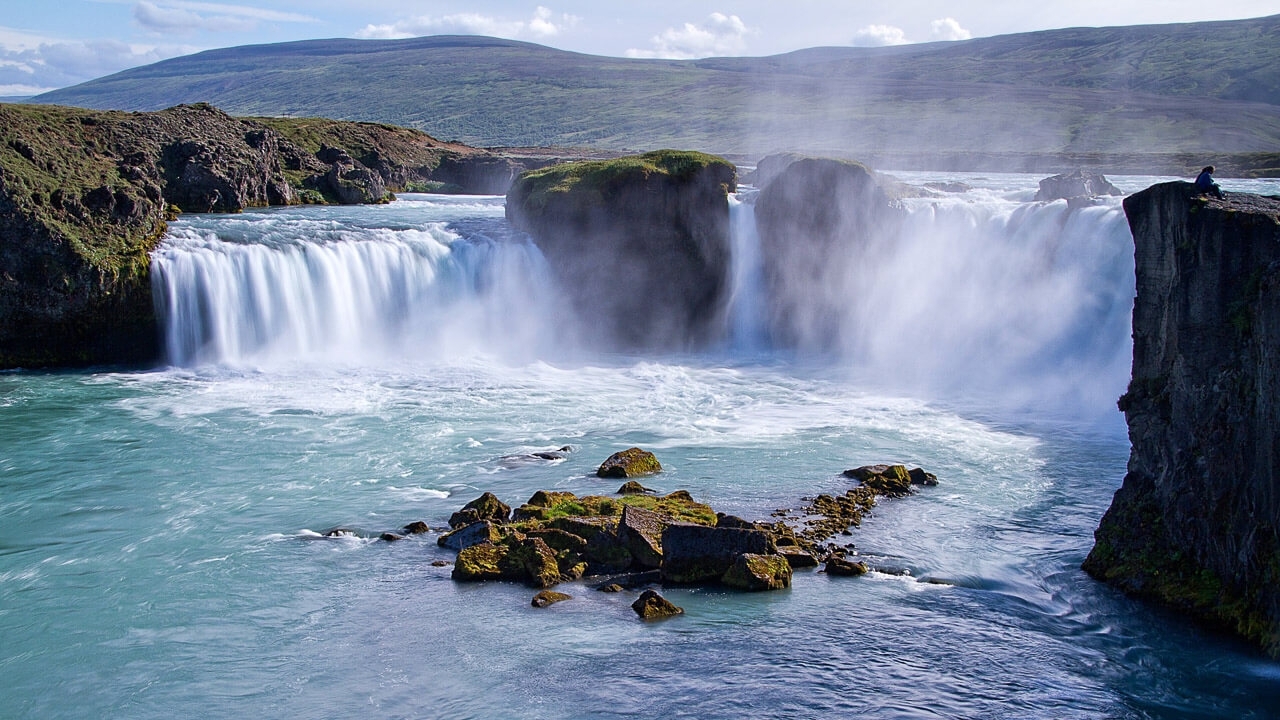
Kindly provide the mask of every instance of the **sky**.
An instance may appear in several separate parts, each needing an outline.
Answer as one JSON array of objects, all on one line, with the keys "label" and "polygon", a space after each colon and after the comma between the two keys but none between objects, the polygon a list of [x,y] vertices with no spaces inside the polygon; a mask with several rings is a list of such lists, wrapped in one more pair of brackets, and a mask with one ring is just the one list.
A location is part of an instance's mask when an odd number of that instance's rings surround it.
[{"label": "sky", "polygon": [[652,2],[597,0],[311,0],[303,1],[267,0],[0,0],[0,96],[32,95],[172,57],[214,48],[321,38],[398,38],[439,34],[481,34],[533,42],[566,50],[607,56],[687,59],[712,56],[771,55],[814,46],[868,46],[963,39],[1046,29],[1239,19],[1280,13],[1278,0],[1075,0],[1052,2],[1029,0],[755,0],[748,1],[658,0]]}]

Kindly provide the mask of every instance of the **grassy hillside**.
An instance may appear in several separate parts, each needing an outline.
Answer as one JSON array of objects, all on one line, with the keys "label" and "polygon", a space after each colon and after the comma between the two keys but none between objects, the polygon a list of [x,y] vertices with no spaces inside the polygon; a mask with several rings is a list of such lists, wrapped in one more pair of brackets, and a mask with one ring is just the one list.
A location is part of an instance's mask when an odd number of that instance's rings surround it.
[{"label": "grassy hillside", "polygon": [[765,58],[724,58],[695,61],[638,60],[590,56],[493,38],[443,36],[391,41],[325,40],[216,50],[154,64],[43,95],[38,100],[98,108],[157,109],[184,102],[207,101],[238,115],[320,116],[391,123],[425,130],[434,136],[487,146],[589,146],[614,149],[693,147],[717,153],[753,157],[781,148],[827,153],[964,151],[970,153],[1193,153],[1274,152],[1280,145],[1280,16],[1245,21],[1053,31],[889,48],[820,48]]}]

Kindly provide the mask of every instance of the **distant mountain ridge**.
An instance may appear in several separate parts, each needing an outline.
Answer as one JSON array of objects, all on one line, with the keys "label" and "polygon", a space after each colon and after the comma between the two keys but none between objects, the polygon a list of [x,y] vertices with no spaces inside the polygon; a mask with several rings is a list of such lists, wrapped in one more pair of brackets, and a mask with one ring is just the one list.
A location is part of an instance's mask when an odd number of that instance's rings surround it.
[{"label": "distant mountain ridge", "polygon": [[877,48],[815,48],[769,57],[735,57],[685,61],[629,59],[584,55],[521,42],[474,36],[436,36],[397,40],[316,40],[213,50],[145,66],[38,96],[35,101],[103,109],[156,110],[182,103],[209,102],[237,115],[312,116],[391,123],[421,129],[435,136],[485,146],[582,146],[615,149],[679,147],[750,156],[783,149],[817,152],[1120,153],[1220,153],[1273,152],[1280,147],[1280,17],[1236,21],[1043,31],[962,41]]}]

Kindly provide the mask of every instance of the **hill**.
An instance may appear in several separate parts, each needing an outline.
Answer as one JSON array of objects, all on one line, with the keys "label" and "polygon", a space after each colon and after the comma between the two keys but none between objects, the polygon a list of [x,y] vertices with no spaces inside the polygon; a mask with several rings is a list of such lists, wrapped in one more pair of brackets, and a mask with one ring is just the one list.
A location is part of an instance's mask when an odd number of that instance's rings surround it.
[{"label": "hill", "polygon": [[155,110],[181,103],[210,102],[236,115],[313,116],[391,123],[423,130],[435,136],[483,146],[582,146],[612,149],[687,147],[751,159],[778,148],[837,154],[908,153],[1226,153],[1273,152],[1280,144],[1280,16],[1241,21],[1060,30],[887,48],[818,48],[763,58],[717,58],[695,61],[622,59],[572,53],[526,43],[482,37],[438,36],[398,40],[322,40],[220,49],[155,63],[40,96],[35,101],[104,109]]}]

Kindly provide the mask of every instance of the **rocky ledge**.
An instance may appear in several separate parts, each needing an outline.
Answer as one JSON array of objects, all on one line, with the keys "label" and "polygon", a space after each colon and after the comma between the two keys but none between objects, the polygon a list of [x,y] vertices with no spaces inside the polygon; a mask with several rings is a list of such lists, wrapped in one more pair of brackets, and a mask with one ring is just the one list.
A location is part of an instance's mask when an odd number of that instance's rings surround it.
[{"label": "rocky ledge", "polygon": [[1095,534],[1096,543],[1084,564],[1085,571],[1136,596],[1152,599],[1232,630],[1280,655],[1280,378],[1280,199],[1230,193],[1224,200],[1198,195],[1190,183],[1171,181],[1125,198],[1124,206],[1135,242],[1137,290],[1133,319],[1134,351],[1132,381],[1119,404],[1126,417],[1132,446],[1127,475]]},{"label": "rocky ledge", "polygon": [[424,190],[503,193],[519,166],[512,161],[481,150],[435,140],[421,132],[384,125],[323,120],[234,118],[208,105],[179,106],[155,113],[102,112],[52,106],[0,104],[0,368],[153,362],[158,358],[158,337],[150,287],[150,256],[166,229],[166,222],[180,212],[236,212],[249,207],[311,203],[385,202],[393,191]]}]

